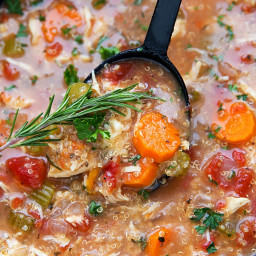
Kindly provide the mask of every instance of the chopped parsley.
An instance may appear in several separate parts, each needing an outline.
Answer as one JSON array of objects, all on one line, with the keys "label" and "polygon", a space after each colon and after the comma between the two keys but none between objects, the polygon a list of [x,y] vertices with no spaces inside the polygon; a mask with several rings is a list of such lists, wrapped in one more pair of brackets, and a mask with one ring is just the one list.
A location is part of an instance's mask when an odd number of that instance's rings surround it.
[{"label": "chopped parsley", "polygon": [[246,101],[248,95],[246,94],[240,94],[242,95],[237,95],[237,99],[243,99],[241,100]]},{"label": "chopped parsley", "polygon": [[5,92],[6,91],[10,91],[18,86],[14,85],[12,85],[8,87],[4,87]]},{"label": "chopped parsley", "polygon": [[221,103],[217,111],[218,112],[224,110],[223,108],[223,104]]},{"label": "chopped parsley", "polygon": [[236,172],[233,170],[231,170],[231,173],[229,177],[227,178],[230,179],[231,179],[236,176]]},{"label": "chopped parsley", "polygon": [[131,239],[132,242],[138,244],[141,248],[141,250],[145,250],[145,249],[147,245],[147,241],[145,237],[141,237],[137,240]]},{"label": "chopped parsley", "polygon": [[222,150],[228,150],[230,148],[227,146],[223,147],[222,146]]},{"label": "chopped parsley", "polygon": [[132,162],[133,162],[133,165],[136,166],[137,161],[142,157],[138,154],[136,155],[132,158],[127,161]]},{"label": "chopped parsley", "polygon": [[232,11],[232,10],[236,3],[234,1],[227,7],[227,11]]},{"label": "chopped parsley", "polygon": [[227,34],[229,38],[229,42],[230,41],[234,39],[234,35],[233,30],[231,26],[224,23],[223,20],[225,16],[224,15],[220,15],[217,17],[217,21],[218,23],[221,27],[225,27],[226,31],[227,29],[228,34]]},{"label": "chopped parsley", "polygon": [[82,35],[78,35],[75,37],[75,41],[79,44],[83,44],[83,36]]},{"label": "chopped parsley", "polygon": [[27,37],[28,35],[28,33],[26,31],[26,26],[21,23],[19,26],[19,29],[16,35],[16,37]]},{"label": "chopped parsley", "polygon": [[31,2],[30,3],[31,6],[35,6],[43,2],[43,0],[35,0]]},{"label": "chopped parsley", "polygon": [[216,133],[220,131],[222,127],[220,126],[218,126],[214,131],[215,133],[216,131]]},{"label": "chopped parsley", "polygon": [[198,208],[193,210],[194,216],[191,218],[189,218],[193,221],[198,222],[202,221],[203,226],[196,226],[195,229],[202,234],[208,229],[211,231],[212,230],[216,230],[219,225],[219,223],[223,221],[223,218],[224,214],[219,213],[212,210],[209,208],[205,207],[203,208]]},{"label": "chopped parsley", "polygon": [[21,5],[21,1],[19,0],[5,0],[6,6],[7,4],[8,11],[9,13],[23,15],[23,13]]},{"label": "chopped parsley", "polygon": [[66,69],[64,72],[64,79],[67,85],[71,85],[71,84],[79,82],[79,79],[77,75],[77,71],[74,66],[75,65],[70,64]]},{"label": "chopped parsley", "polygon": [[110,138],[110,134],[108,131],[104,131],[99,128],[103,121],[105,116],[105,114],[100,112],[93,114],[93,115],[82,118],[76,118],[73,122],[76,129],[78,138],[81,140],[87,139],[87,142],[96,142],[99,133],[100,134],[101,134],[103,138],[109,139]]},{"label": "chopped parsley", "polygon": [[170,100],[171,103],[173,103],[173,97],[171,97]]},{"label": "chopped parsley", "polygon": [[40,14],[39,16],[39,20],[42,22],[46,20],[45,16],[44,16]]},{"label": "chopped parsley", "polygon": [[93,5],[92,3],[93,7],[97,7],[101,5],[105,5],[106,4],[106,0],[98,0],[94,2],[93,1]]},{"label": "chopped parsley", "polygon": [[218,62],[225,60],[224,59],[222,55],[218,55],[218,56],[212,54],[208,55],[213,59],[217,61]]},{"label": "chopped parsley", "polygon": [[73,48],[71,54],[72,52],[72,56],[77,56],[78,55],[78,51],[77,47],[75,47]]},{"label": "chopped parsley", "polygon": [[138,193],[138,195],[143,196],[143,197],[146,201],[149,197],[149,192],[143,189],[141,189]]},{"label": "chopped parsley", "polygon": [[92,215],[97,216],[103,213],[104,210],[100,203],[97,202],[93,200],[93,202],[92,200],[89,206],[89,213]]},{"label": "chopped parsley", "polygon": [[217,137],[212,133],[210,133],[212,132],[208,133],[208,137],[209,139],[213,139]]},{"label": "chopped parsley", "polygon": [[61,30],[64,35],[68,35],[69,33],[72,29],[72,27],[62,27]]},{"label": "chopped parsley", "polygon": [[218,186],[218,183],[215,181],[210,177],[208,177],[208,180],[217,186]]},{"label": "chopped parsley", "polygon": [[35,75],[33,75],[35,76],[31,77],[31,81],[34,86],[36,82],[37,82],[38,78],[39,77]]},{"label": "chopped parsley", "polygon": [[144,0],[136,0],[132,3],[135,5],[141,5],[143,1]]},{"label": "chopped parsley", "polygon": [[98,51],[101,56],[102,59],[105,60],[110,57],[120,52],[120,50],[116,47],[112,46],[110,47],[106,47],[100,46],[99,50]]},{"label": "chopped parsley", "polygon": [[214,242],[210,242],[212,243],[207,247],[207,251],[209,254],[214,253],[217,251],[216,246],[215,248]]},{"label": "chopped parsley", "polygon": [[232,84],[234,85],[230,84],[228,85],[229,91],[233,92],[237,91],[235,92],[239,91],[237,89],[237,84]]},{"label": "chopped parsley", "polygon": [[192,46],[189,42],[186,47],[186,49],[192,48]]},{"label": "chopped parsley", "polygon": [[148,30],[148,26],[142,25],[141,23],[141,26],[142,30],[146,32]]}]

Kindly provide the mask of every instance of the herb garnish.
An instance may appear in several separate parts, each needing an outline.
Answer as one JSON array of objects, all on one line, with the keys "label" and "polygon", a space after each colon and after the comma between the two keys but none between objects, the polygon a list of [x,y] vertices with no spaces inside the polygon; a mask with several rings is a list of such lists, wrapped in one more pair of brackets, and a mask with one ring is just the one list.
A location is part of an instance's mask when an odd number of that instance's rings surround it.
[{"label": "herb garnish", "polygon": [[213,139],[217,137],[212,133],[210,133],[212,132],[208,133],[208,137],[209,139]]},{"label": "herb garnish", "polygon": [[9,13],[23,15],[23,12],[21,6],[21,1],[19,0],[5,0],[6,6],[7,4],[8,11]]},{"label": "herb garnish", "polygon": [[61,30],[64,35],[70,34],[69,33],[72,29],[72,27],[62,27]]},{"label": "herb garnish", "polygon": [[102,59],[105,60],[110,57],[120,52],[120,50],[116,47],[112,46],[110,47],[106,47],[100,46],[99,50],[98,51],[101,56]]},{"label": "herb garnish", "polygon": [[233,170],[231,170],[231,173],[229,177],[227,178],[230,179],[231,179],[236,176],[236,172]]},{"label": "herb garnish", "polygon": [[141,5],[143,0],[136,0],[132,3],[135,5]]},{"label": "herb garnish", "polygon": [[146,201],[149,197],[149,192],[143,189],[139,190],[141,191],[138,191],[138,195],[143,196],[143,197]]},{"label": "herb garnish", "polygon": [[207,247],[207,252],[210,254],[216,252],[217,250],[214,244],[214,242],[210,242],[212,243]]},{"label": "herb garnish", "polygon": [[237,88],[237,84],[232,84],[234,85],[230,84],[228,85],[229,91],[233,92],[236,91],[237,92],[238,91]]},{"label": "herb garnish", "polygon": [[50,158],[48,154],[46,154],[46,157],[50,165],[54,166],[55,168],[61,171],[63,170],[53,162]]},{"label": "herb garnish", "polygon": [[78,35],[75,37],[75,41],[79,44],[83,44],[83,36],[82,35]]},{"label": "herb garnish", "polygon": [[10,91],[18,86],[14,85],[12,85],[8,87],[4,87],[5,92],[6,91]]},{"label": "herb garnish", "polygon": [[99,128],[103,121],[105,116],[105,113],[100,113],[100,112],[84,118],[78,118],[73,121],[75,127],[77,131],[77,135],[80,140],[88,139],[87,140],[87,142],[96,142],[99,133],[100,134],[101,134],[103,138],[109,139],[110,138],[110,134],[108,131],[104,131],[100,129]]},{"label": "herb garnish", "polygon": [[219,126],[213,131],[217,133],[221,130],[221,128],[223,127]]},{"label": "herb garnish", "polygon": [[28,33],[26,31],[26,26],[21,23],[19,26],[19,29],[16,35],[16,37],[27,37],[28,35]]},{"label": "herb garnish", "polygon": [[38,79],[38,76],[34,75],[35,76],[31,77],[31,81],[33,85],[35,85]]},{"label": "herb garnish", "polygon": [[210,177],[208,177],[208,180],[214,184],[218,186],[218,183],[215,181]]},{"label": "herb garnish", "polygon": [[45,16],[42,16],[40,13],[39,18],[39,20],[42,22],[46,20]]},{"label": "herb garnish", "polygon": [[212,54],[208,55],[213,59],[217,61],[218,62],[225,60],[224,59],[222,55],[218,55],[218,56]]},{"label": "herb garnish", "polygon": [[78,55],[78,51],[77,47],[75,47],[73,48],[71,54],[72,52],[72,56],[77,56]]},{"label": "herb garnish", "polygon": [[221,102],[220,105],[217,111],[218,112],[223,111],[221,110],[225,110],[223,108],[223,104]]},{"label": "herb garnish", "polygon": [[218,23],[221,27],[225,27],[226,31],[227,29],[228,34],[227,34],[229,38],[229,42],[230,41],[234,39],[234,35],[233,30],[231,26],[224,23],[223,20],[225,16],[224,15],[220,15],[217,17],[217,21]]},{"label": "herb garnish", "polygon": [[248,95],[246,94],[240,94],[242,95],[237,95],[237,99],[243,99],[241,100],[246,101]]},{"label": "herb garnish", "polygon": [[106,4],[106,0],[97,0],[97,1],[93,3],[93,7],[97,7],[101,5],[105,5]]},{"label": "herb garnish", "polygon": [[138,154],[136,155],[132,158],[127,161],[132,162],[133,162],[133,165],[136,166],[137,161],[142,157]]},{"label": "herb garnish", "polygon": [[223,219],[224,214],[212,211],[210,208],[196,208],[198,209],[194,209],[193,214],[194,212],[194,217],[190,218],[192,221],[199,222],[202,220],[203,220],[203,226],[196,226],[195,229],[201,234],[202,234],[209,228],[210,232],[211,230],[215,230],[218,227],[220,222],[224,220]]},{"label": "herb garnish", "polygon": [[127,107],[140,112],[139,109],[126,103],[131,102],[138,102],[143,99],[159,99],[159,98],[147,92],[129,92],[138,84],[134,84],[123,89],[119,89],[110,92],[102,96],[91,98],[92,91],[90,88],[85,95],[76,100],[71,105],[69,102],[70,97],[69,95],[71,87],[68,88],[60,105],[55,111],[51,113],[52,106],[55,96],[55,95],[49,98],[49,104],[45,112],[46,113],[41,113],[29,122],[26,122],[13,134],[14,129],[19,109],[16,112],[8,139],[4,145],[0,147],[0,152],[8,148],[13,148],[23,146],[47,146],[49,142],[60,141],[57,139],[50,139],[48,137],[54,129],[50,129],[49,126],[63,124],[68,125],[72,125],[75,119],[79,118],[83,119],[89,115],[100,111],[109,110],[115,111],[120,114],[125,115],[114,108],[117,107]]},{"label": "herb garnish", "polygon": [[233,7],[237,4],[233,1],[227,8],[227,11],[232,11]]},{"label": "herb garnish", "polygon": [[64,79],[67,85],[71,85],[71,84],[79,82],[79,79],[77,75],[77,71],[74,66],[75,65],[70,64],[66,69],[64,72]]},{"label": "herb garnish", "polygon": [[103,213],[104,210],[100,203],[97,202],[93,200],[93,202],[92,200],[89,206],[89,213],[92,215],[97,216]]},{"label": "herb garnish", "polygon": [[132,239],[130,240],[134,243],[137,243],[141,248],[141,250],[145,250],[145,249],[147,245],[147,241],[145,237],[141,237],[137,240]]},{"label": "herb garnish", "polygon": [[43,2],[43,0],[35,0],[31,2],[30,3],[31,6],[35,6]]}]

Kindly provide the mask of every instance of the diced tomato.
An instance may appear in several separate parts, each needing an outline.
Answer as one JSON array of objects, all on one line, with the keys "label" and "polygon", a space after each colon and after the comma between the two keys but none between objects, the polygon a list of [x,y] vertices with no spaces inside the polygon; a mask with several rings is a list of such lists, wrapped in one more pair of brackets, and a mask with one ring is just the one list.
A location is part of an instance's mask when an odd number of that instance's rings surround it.
[{"label": "diced tomato", "polygon": [[256,243],[256,218],[254,217],[248,217],[239,225],[239,229],[236,234],[237,238],[236,239],[237,244],[240,246],[244,247],[248,246],[253,245]]},{"label": "diced tomato", "polygon": [[220,210],[225,207],[226,203],[225,200],[221,199],[222,200],[218,200],[216,204],[216,209],[219,210]]},{"label": "diced tomato", "polygon": [[120,168],[119,163],[118,161],[110,161],[105,165],[104,165],[102,169],[103,173],[103,178],[106,183],[107,183],[107,186],[110,192],[111,191],[115,188],[116,188],[116,178],[119,172],[120,172]]},{"label": "diced tomato", "polygon": [[9,134],[11,127],[7,124],[6,120],[0,119],[0,146],[4,145],[6,143],[6,139],[9,135]]},{"label": "diced tomato", "polygon": [[35,218],[34,224],[35,228],[41,228],[43,226],[44,222],[43,218],[42,220],[38,210],[36,209],[32,209],[30,206],[28,209],[28,214],[32,216],[34,218]]},{"label": "diced tomato", "polygon": [[46,179],[48,167],[44,160],[37,158],[33,158],[26,156],[21,156],[23,157],[18,157],[9,159],[5,162],[7,167],[12,173],[17,181],[22,185],[26,186],[30,188],[37,189],[41,187]]},{"label": "diced tomato", "polygon": [[234,150],[232,154],[232,156],[234,160],[239,166],[240,167],[242,167],[246,165],[246,161],[245,154],[243,152]]},{"label": "diced tomato", "polygon": [[47,46],[45,49],[45,56],[47,60],[53,60],[51,59],[55,58],[60,55],[63,49],[63,47],[60,43],[56,42],[55,44]]},{"label": "diced tomato", "polygon": [[125,79],[126,76],[128,75],[132,68],[132,63],[120,63],[113,65],[109,65],[105,70],[104,68],[103,78],[105,78],[109,80],[109,81],[115,85],[118,84],[119,81]]},{"label": "diced tomato", "polygon": [[10,203],[11,208],[14,210],[22,206],[23,202],[24,202],[24,198],[22,197],[17,197],[13,199],[12,199]]},{"label": "diced tomato", "polygon": [[8,13],[2,12],[0,15],[0,23],[4,23],[8,21],[9,20],[9,16]]},{"label": "diced tomato", "polygon": [[251,64],[255,62],[255,59],[253,55],[249,54],[245,54],[241,56],[241,59],[242,63],[249,64]]},{"label": "diced tomato", "polygon": [[4,60],[2,62],[1,60],[2,66],[2,71],[4,78],[10,81],[14,81],[18,79],[20,77],[20,73],[16,68],[12,68],[8,61]]},{"label": "diced tomato", "polygon": [[215,242],[215,238],[212,232],[210,235],[210,239],[204,234],[203,238],[201,242],[201,248],[205,250],[207,250],[207,249],[213,241],[214,242]]},{"label": "diced tomato", "polygon": [[66,221],[75,229],[83,233],[87,232],[90,228],[90,225],[91,221],[89,217],[85,215],[83,217],[79,218],[78,219],[73,221],[69,221],[68,217],[67,219],[66,217]]},{"label": "diced tomato", "polygon": [[[238,168],[247,163],[242,152],[237,151],[233,151],[233,159],[231,159],[226,156],[222,155],[219,153],[213,157],[210,161],[206,166],[204,170],[208,178],[215,183],[216,183],[221,187],[229,191],[233,190],[234,191],[241,196],[245,196],[248,192],[250,187],[253,176],[253,171],[247,167],[243,167],[239,169]],[[228,171],[229,173],[224,174]]]},{"label": "diced tomato", "polygon": [[246,13],[250,13],[254,11],[256,9],[254,8],[253,7],[253,6],[249,4],[245,3],[243,3],[241,7],[241,10]]}]

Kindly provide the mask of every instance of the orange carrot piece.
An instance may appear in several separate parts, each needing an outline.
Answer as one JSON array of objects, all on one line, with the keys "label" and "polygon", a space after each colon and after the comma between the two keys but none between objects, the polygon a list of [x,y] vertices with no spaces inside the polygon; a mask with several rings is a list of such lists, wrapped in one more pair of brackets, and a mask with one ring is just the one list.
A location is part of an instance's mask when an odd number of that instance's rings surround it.
[{"label": "orange carrot piece", "polygon": [[178,132],[171,123],[168,122],[167,117],[159,113],[155,112],[151,112],[144,115],[139,122],[135,125],[133,141],[135,147],[140,154],[140,155],[144,157],[153,158],[156,163],[161,163],[172,158],[174,154],[178,148],[180,144],[180,139],[178,136]]},{"label": "orange carrot piece", "polygon": [[[249,109],[245,103],[241,102],[237,102],[233,104],[230,106],[229,117],[222,127],[220,123],[221,130],[220,128],[219,131],[215,132],[217,137],[221,140],[228,141],[226,142],[233,143],[240,143],[248,141],[255,133],[255,129],[256,127],[255,123],[255,119],[251,110],[249,110]],[[215,123],[212,127],[213,131],[217,127]]]},{"label": "orange carrot piece", "polygon": [[143,159],[139,161],[138,164],[141,168],[141,170],[139,174],[135,172],[129,173],[124,173],[123,177],[124,181],[124,185],[125,185],[137,188],[143,188],[148,186],[152,184],[157,176],[158,166],[156,163],[152,163],[146,160],[147,159]]},{"label": "orange carrot piece", "polygon": [[94,183],[96,179],[97,178],[100,171],[100,168],[96,168],[92,169],[89,173],[88,178],[86,182],[86,189],[88,193],[92,193],[93,191]]},{"label": "orange carrot piece", "polygon": [[147,243],[147,245],[145,249],[146,255],[151,256],[158,256],[162,255],[162,251],[165,245],[166,245],[170,242],[171,238],[171,231],[168,229],[164,227],[162,227],[149,236]]}]

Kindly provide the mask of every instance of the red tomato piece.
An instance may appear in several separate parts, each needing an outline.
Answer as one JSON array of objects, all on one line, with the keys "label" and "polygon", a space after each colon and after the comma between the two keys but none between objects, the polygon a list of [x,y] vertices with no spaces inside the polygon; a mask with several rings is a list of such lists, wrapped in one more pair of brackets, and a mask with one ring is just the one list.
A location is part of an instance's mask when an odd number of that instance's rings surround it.
[{"label": "red tomato piece", "polygon": [[218,200],[216,204],[216,209],[219,210],[220,210],[225,207],[226,203],[227,202],[223,199],[219,200]]},{"label": "red tomato piece", "polygon": [[2,63],[2,70],[4,78],[10,81],[12,81],[16,80],[20,77],[20,73],[16,68],[12,68],[9,63],[8,61],[3,60]]},{"label": "red tomato piece", "polygon": [[109,80],[112,83],[116,85],[119,81],[124,79],[131,70],[133,65],[130,63],[117,63],[119,64],[110,65],[105,69],[104,70],[103,74],[103,78],[105,78]]},{"label": "red tomato piece", "polygon": [[46,179],[48,167],[44,160],[37,158],[33,158],[26,156],[22,156],[24,157],[20,157],[12,158],[7,160],[6,163],[7,168],[11,171],[17,181],[23,185],[28,187],[30,188],[37,189],[41,187]]},{"label": "red tomato piece", "polygon": [[253,245],[256,243],[256,218],[254,217],[248,217],[239,225],[239,229],[236,234],[237,238],[236,239],[237,244],[240,246],[244,247],[248,246]]},{"label": "red tomato piece", "polygon": [[10,203],[11,208],[14,210],[22,206],[24,199],[23,197],[17,197],[13,199],[12,199]]},{"label": "red tomato piece", "polygon": [[206,251],[208,247],[209,247],[212,242],[216,243],[215,242],[215,237],[213,233],[210,233],[210,239],[207,238],[206,235],[204,235],[202,240],[201,243],[201,248],[205,250]]},{"label": "red tomato piece", "polygon": [[103,173],[103,177],[104,181],[106,181],[109,191],[112,191],[115,187],[116,189],[116,176],[118,175],[120,167],[118,161],[114,162],[115,161],[110,161],[105,165],[104,165],[102,169]]},{"label": "red tomato piece", "polygon": [[63,49],[63,47],[60,43],[56,42],[55,44],[47,46],[45,49],[45,55],[47,60],[53,60],[51,59],[55,58],[60,55]]},{"label": "red tomato piece", "polygon": [[[244,167],[237,169],[237,167],[241,167],[241,165],[245,165],[246,161],[243,153],[238,151],[233,151],[233,160],[219,153],[213,157],[211,161],[207,165],[204,170],[206,174],[211,181],[215,182],[221,187],[225,189],[230,191],[234,191],[241,196],[245,196],[251,186],[251,182],[253,178],[253,173],[251,169]],[[224,173],[228,171],[232,174],[228,177]]]},{"label": "red tomato piece", "polygon": [[74,229],[75,229],[79,231],[84,233],[88,231],[90,228],[90,224],[91,222],[89,217],[85,215],[83,218],[81,215],[81,218],[77,218],[77,219],[73,221],[69,221],[69,220],[67,217],[66,220]]},{"label": "red tomato piece", "polygon": [[253,55],[249,54],[245,54],[241,56],[241,61],[246,64],[251,64],[255,62],[255,60],[253,59],[255,59]]},{"label": "red tomato piece", "polygon": [[234,160],[239,166],[240,167],[242,167],[246,165],[246,161],[245,154],[242,152],[234,150],[232,154],[232,156]]}]

